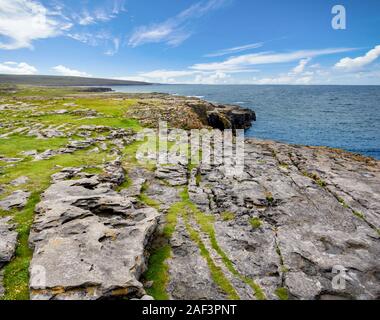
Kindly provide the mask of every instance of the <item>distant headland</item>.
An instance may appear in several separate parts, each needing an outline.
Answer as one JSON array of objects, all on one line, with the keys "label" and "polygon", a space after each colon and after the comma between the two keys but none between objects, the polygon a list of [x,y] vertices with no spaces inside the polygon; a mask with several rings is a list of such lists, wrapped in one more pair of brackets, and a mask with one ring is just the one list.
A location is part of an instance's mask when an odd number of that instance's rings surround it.
[{"label": "distant headland", "polygon": [[121,86],[130,85],[150,85],[151,83],[135,81],[123,80],[112,79],[92,78],[85,77],[63,76],[39,75],[18,75],[0,74],[0,84],[21,84],[28,85],[51,86],[114,86],[123,85]]}]

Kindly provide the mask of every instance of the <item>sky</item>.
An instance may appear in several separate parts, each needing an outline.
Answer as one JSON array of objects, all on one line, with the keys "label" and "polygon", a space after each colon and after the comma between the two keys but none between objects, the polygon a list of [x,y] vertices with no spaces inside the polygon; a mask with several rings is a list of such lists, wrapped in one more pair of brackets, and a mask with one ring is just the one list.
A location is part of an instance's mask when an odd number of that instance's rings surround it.
[{"label": "sky", "polygon": [[164,83],[216,84],[336,84],[380,85],[380,0],[163,0],[0,0],[0,74],[39,74],[81,76],[136,80]]}]

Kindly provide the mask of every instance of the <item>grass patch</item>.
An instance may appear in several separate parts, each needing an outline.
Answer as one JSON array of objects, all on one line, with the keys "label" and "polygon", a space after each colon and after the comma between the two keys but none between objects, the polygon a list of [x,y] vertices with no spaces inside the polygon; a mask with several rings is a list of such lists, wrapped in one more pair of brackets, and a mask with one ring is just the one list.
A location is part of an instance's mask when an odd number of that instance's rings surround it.
[{"label": "grass patch", "polygon": [[365,220],[365,218],[364,214],[358,211],[354,210],[353,209],[353,214],[360,219]]},{"label": "grass patch", "polygon": [[289,270],[286,266],[282,265],[280,268],[280,269],[282,273],[286,273],[290,271]]},{"label": "grass patch", "polygon": [[201,254],[205,259],[207,263],[213,280],[227,295],[230,300],[238,300],[240,299],[237,293],[234,288],[229,281],[225,276],[221,268],[215,265],[208,251],[200,237],[197,231],[192,228],[189,223],[186,215],[184,215],[185,222],[186,228],[192,240],[197,244]]},{"label": "grass patch", "polygon": [[25,85],[14,85],[11,92],[1,92],[1,96],[21,97],[34,96],[52,97],[63,96],[68,94],[77,93],[79,92],[79,88],[71,87],[49,87]]},{"label": "grass patch", "polygon": [[289,296],[287,288],[283,287],[281,287],[276,289],[275,293],[280,300],[288,300],[289,298]]},{"label": "grass patch", "polygon": [[[168,300],[168,295],[166,291],[167,286],[169,279],[168,271],[169,269],[166,261],[171,255],[171,249],[170,245],[163,245],[165,246],[156,249],[152,252],[149,258],[147,271],[143,275],[144,278],[149,281],[153,281],[153,285],[149,288],[146,289],[147,293],[152,296],[157,300]],[[182,214],[184,207],[183,202],[179,202],[172,205],[168,211],[166,218],[166,223],[163,230],[162,236],[169,241],[174,233],[177,223],[178,215]]]},{"label": "grass patch", "polygon": [[37,150],[38,152],[42,152],[48,149],[57,149],[64,146],[68,143],[68,138],[63,138],[38,139],[34,137],[31,137],[19,135],[12,135],[7,139],[2,141],[0,145],[0,154],[1,154],[7,157],[23,157],[19,154],[24,151]]},{"label": "grass patch", "polygon": [[115,190],[118,192],[120,192],[122,190],[130,188],[132,185],[132,180],[127,176],[126,175],[124,182],[123,182],[119,185],[117,186]]},{"label": "grass patch", "polygon": [[212,248],[218,253],[227,269],[235,276],[250,286],[255,293],[257,299],[262,300],[266,299],[265,295],[260,287],[255,281],[250,278],[239,273],[235,268],[232,262],[221,248],[218,243],[216,237],[215,230],[213,225],[214,221],[214,216],[205,214],[198,209],[195,204],[193,204],[189,198],[187,188],[185,188],[183,194],[183,200],[186,204],[189,209],[189,213],[191,213],[195,219],[201,230],[208,235]]},{"label": "grass patch", "polygon": [[149,197],[145,194],[140,194],[138,197],[140,201],[147,205],[148,206],[152,207],[156,209],[159,209],[160,205],[161,204],[157,201]]},{"label": "grass patch", "polygon": [[142,186],[140,195],[138,197],[139,200],[148,206],[155,208],[158,210],[160,207],[160,203],[146,195],[146,192],[148,188],[148,186],[147,182],[144,182]]},{"label": "grass patch", "polygon": [[282,161],[279,165],[281,168],[288,169],[289,167],[289,165],[285,163],[282,163]]},{"label": "grass patch", "polygon": [[195,177],[196,179],[196,184],[199,188],[202,178],[201,173],[199,172],[198,171]]},{"label": "grass patch", "polygon": [[349,206],[345,203],[344,199],[340,198],[337,198],[338,202],[345,208],[349,208]]},{"label": "grass patch", "polygon": [[263,223],[262,222],[259,218],[255,217],[250,219],[249,218],[249,222],[253,229],[257,229],[261,227]]},{"label": "grass patch", "polygon": [[34,207],[39,201],[39,193],[35,192],[31,196],[25,208],[14,215],[14,220],[17,224],[18,239],[18,243],[14,259],[4,267],[4,280],[5,294],[3,298],[5,300],[29,300],[29,265],[33,252],[29,247],[28,242],[30,227],[33,221],[34,211]]},{"label": "grass patch", "polygon": [[171,238],[175,230],[177,223],[178,215],[182,213],[184,209],[183,203],[180,202],[175,204],[170,207],[166,216],[166,224],[163,230],[163,233],[166,238],[169,239]]},{"label": "grass patch", "polygon": [[269,192],[269,191],[265,193],[266,200],[269,205],[273,204],[274,202],[274,198],[271,192]]},{"label": "grass patch", "polygon": [[133,99],[113,99],[112,97],[106,98],[102,98],[96,97],[98,98],[86,98],[76,99],[73,103],[77,104],[79,109],[87,108],[109,116],[116,117],[124,117],[129,108],[137,103],[137,100]]},{"label": "grass patch", "polygon": [[146,289],[147,294],[153,296],[157,300],[168,300],[169,297],[166,291],[167,284],[169,279],[168,272],[168,266],[165,261],[171,256],[171,249],[169,245],[166,245],[161,248],[157,249],[151,253],[149,260],[148,268],[144,275],[144,278],[149,281],[153,281],[153,285],[149,288]]},{"label": "grass patch", "polygon": [[231,212],[223,212],[221,215],[223,221],[230,221],[234,219],[235,218],[235,214]]},{"label": "grass patch", "polygon": [[141,161],[137,160],[136,155],[140,148],[145,148],[143,145],[147,142],[147,138],[143,141],[135,141],[126,146],[123,150],[123,161],[125,165],[126,168],[128,169],[132,168],[136,166],[141,166],[150,171],[154,171],[156,168],[156,162],[154,161]]},{"label": "grass patch", "polygon": [[303,171],[303,175],[306,176],[315,181],[316,184],[323,188],[327,186],[327,183],[323,180],[315,173],[310,173],[305,171],[304,173]]}]

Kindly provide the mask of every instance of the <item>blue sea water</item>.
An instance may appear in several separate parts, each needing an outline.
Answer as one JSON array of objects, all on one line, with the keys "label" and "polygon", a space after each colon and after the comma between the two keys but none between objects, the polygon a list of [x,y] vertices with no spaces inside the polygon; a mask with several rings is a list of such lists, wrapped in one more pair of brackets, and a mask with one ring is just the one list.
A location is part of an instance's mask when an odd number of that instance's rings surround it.
[{"label": "blue sea water", "polygon": [[196,96],[211,102],[236,104],[256,111],[257,120],[250,129],[246,130],[246,136],[268,139],[290,143],[308,145],[328,146],[347,150],[380,159],[380,86],[265,86],[243,85],[154,85],[150,86],[123,86],[113,87],[114,90],[121,92],[161,92],[189,96]]}]

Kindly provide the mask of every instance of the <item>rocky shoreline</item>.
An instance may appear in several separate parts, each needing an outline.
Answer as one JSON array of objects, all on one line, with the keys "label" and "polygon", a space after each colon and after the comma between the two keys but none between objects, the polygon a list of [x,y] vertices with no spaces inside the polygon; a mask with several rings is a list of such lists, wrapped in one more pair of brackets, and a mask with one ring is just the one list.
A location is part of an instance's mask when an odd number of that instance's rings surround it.
[{"label": "rocky shoreline", "polygon": [[[0,103],[0,139],[5,143],[28,141],[37,145],[35,151],[20,146],[17,152],[0,149],[2,175],[0,179],[0,284],[3,278],[4,288],[0,285],[0,296],[20,298],[21,291],[31,299],[180,299],[249,299],[380,299],[380,184],[380,161],[329,148],[300,146],[246,138],[244,145],[244,171],[241,176],[227,175],[222,164],[192,166],[181,162],[170,165],[144,165],[136,161],[138,123],[144,127],[157,127],[160,120],[169,122],[169,127],[191,129],[201,128],[246,129],[255,118],[254,112],[234,106],[215,105],[198,99],[156,94],[86,94],[82,92],[66,94],[53,100],[49,97],[3,97]],[[18,269],[26,274],[22,283],[12,277],[12,272]],[[21,254],[25,248],[31,248],[32,256]],[[29,268],[25,270],[19,261],[28,262]],[[25,234],[21,230],[21,223],[29,228]],[[44,141],[51,141],[48,149]],[[120,123],[120,117],[129,120]]]}]

